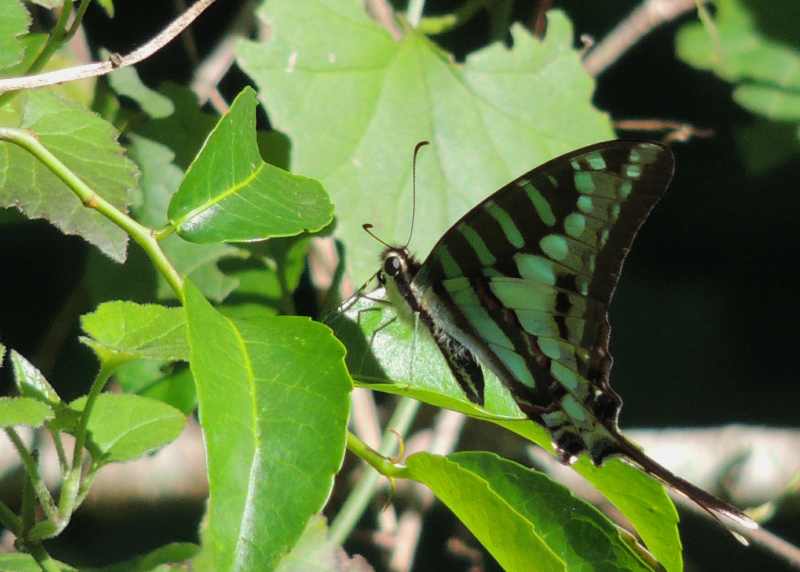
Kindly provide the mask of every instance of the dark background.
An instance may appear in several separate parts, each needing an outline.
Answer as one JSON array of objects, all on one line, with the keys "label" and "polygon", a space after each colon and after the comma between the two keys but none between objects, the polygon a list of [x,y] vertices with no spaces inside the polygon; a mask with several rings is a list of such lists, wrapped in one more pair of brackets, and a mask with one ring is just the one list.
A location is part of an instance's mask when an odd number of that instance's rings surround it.
[{"label": "dark background", "polygon": [[[678,168],[671,189],[644,226],[626,264],[612,310],[614,369],[612,382],[625,401],[623,427],[702,427],[737,422],[779,427],[797,425],[796,344],[794,329],[800,317],[796,275],[799,161],[795,160],[758,175],[744,168],[741,130],[757,120],[731,100],[732,87],[709,73],[692,69],[674,57],[675,30],[692,15],[654,31],[598,79],[595,104],[616,119],[639,118],[675,119],[715,131],[713,137],[674,145]],[[0,303],[0,339],[42,367],[67,399],[86,392],[80,382],[94,366],[89,352],[77,344],[78,328],[73,319],[84,310],[79,284],[88,247],[79,238],[65,237],[42,221],[0,226],[0,267],[3,275]],[[85,558],[87,562],[108,562],[172,540],[194,539],[203,507],[179,505],[115,516],[79,513],[68,531],[51,546],[56,556]],[[728,534],[688,515],[681,528],[689,570],[785,570],[789,568],[759,550],[741,548]],[[92,46],[125,53],[159,31],[172,17],[166,8],[150,10],[135,2],[118,2],[114,21],[92,6],[85,21]],[[464,561],[447,554],[442,545],[450,536],[459,535],[478,546],[441,505],[429,517],[416,569],[467,569]],[[582,2],[574,0],[553,3],[568,13],[577,32],[600,39],[638,3],[634,2]],[[188,82],[191,68],[179,41],[137,67],[145,82],[154,87],[164,80]],[[241,2],[227,0],[213,7],[192,26],[202,56],[218,41]],[[484,14],[438,40],[459,57],[489,41],[490,24]],[[482,426],[480,431],[467,431],[462,448],[501,449],[516,448],[523,459],[521,444],[502,432]],[[787,507],[768,526],[795,543],[800,539],[797,511]],[[234,70],[220,87],[230,101],[247,80]],[[516,19],[529,25],[538,3],[518,0],[513,11]],[[368,543],[356,535],[347,549],[366,554],[378,570],[380,563]],[[426,15],[451,11],[459,2],[428,1]],[[63,330],[53,344],[52,326]],[[368,527],[375,515],[367,515],[362,523]],[[9,388],[7,369],[1,388]]]}]

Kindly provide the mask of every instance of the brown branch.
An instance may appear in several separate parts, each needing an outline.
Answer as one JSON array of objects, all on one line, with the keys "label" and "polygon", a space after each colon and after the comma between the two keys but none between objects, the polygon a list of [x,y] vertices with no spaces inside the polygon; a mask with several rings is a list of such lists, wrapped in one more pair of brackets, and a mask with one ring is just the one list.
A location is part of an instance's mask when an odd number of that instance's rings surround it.
[{"label": "brown branch", "polygon": [[588,54],[583,63],[586,70],[593,76],[599,75],[615,62],[632,46],[658,26],[671,21],[692,10],[696,7],[696,0],[646,0],[635,9],[621,22]]},{"label": "brown branch", "polygon": [[135,50],[124,56],[112,54],[106,62],[98,62],[50,72],[14,78],[0,79],[0,93],[22,89],[37,88],[82,79],[104,75],[122,67],[133,65],[149,57],[171,41],[184,30],[204,11],[216,0],[199,0],[184,13],[167,26],[162,32]]},{"label": "brown branch", "polygon": [[668,132],[662,138],[662,142],[666,143],[681,142],[686,142],[694,137],[701,138],[708,138],[714,136],[714,130],[705,128],[699,128],[687,123],[669,120],[655,119],[628,119],[614,121],[614,126],[616,130],[631,131],[664,131]]}]

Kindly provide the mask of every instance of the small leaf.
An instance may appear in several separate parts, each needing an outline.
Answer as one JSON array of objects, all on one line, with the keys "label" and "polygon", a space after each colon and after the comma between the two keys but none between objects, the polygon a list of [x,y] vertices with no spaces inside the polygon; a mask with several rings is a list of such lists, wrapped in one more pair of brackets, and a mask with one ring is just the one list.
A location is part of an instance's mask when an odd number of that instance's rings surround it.
[{"label": "small leaf", "polygon": [[[162,402],[135,395],[105,393],[99,395],[89,420],[88,427],[92,442],[104,456],[103,462],[125,461],[137,458],[152,450],[162,447],[177,438],[185,424],[185,416],[178,410]],[[70,407],[78,411],[82,411],[87,397],[82,397],[70,403]]]},{"label": "small leaf", "polygon": [[82,341],[94,349],[102,359],[114,359],[121,362],[142,358],[157,360],[188,360],[189,351],[186,341],[185,316],[182,308],[169,308],[153,304],[138,304],[130,302],[117,301],[101,304],[96,311],[82,316],[81,320],[82,328],[92,338],[82,338]]},{"label": "small leaf", "polygon": [[306,231],[318,231],[331,221],[334,208],[318,182],[294,175],[266,163],[261,158],[255,136],[255,118],[256,96],[250,87],[243,90],[209,136],[207,142],[190,167],[179,190],[172,198],[168,212],[170,221],[181,237],[193,242],[250,241],[279,236],[291,236]]},{"label": "small leaf", "polygon": [[190,282],[186,284],[186,304],[191,350],[191,369],[197,385],[200,416],[207,453],[210,494],[204,556],[212,570],[271,570],[299,539],[309,519],[323,508],[343,459],[351,383],[343,362],[344,350],[326,327],[300,317],[266,317],[248,320],[229,320],[211,307]]},{"label": "small leaf", "polygon": [[197,404],[195,387],[189,366],[177,366],[167,361],[138,360],[120,366],[114,373],[116,381],[126,393],[131,393],[158,400],[168,404],[178,409],[187,415],[193,411]]},{"label": "small leaf", "polygon": [[411,477],[429,486],[436,496],[450,508],[506,570],[571,570],[588,569],[650,570],[622,539],[617,528],[596,509],[544,475],[490,453],[480,452],[453,453],[447,457],[418,452],[407,459],[407,466]]},{"label": "small leaf", "polygon": [[47,420],[53,418],[53,411],[49,406],[35,399],[27,397],[0,397],[0,427],[9,427],[17,425],[25,425],[33,427],[41,426]]},{"label": "small leaf", "polygon": [[15,65],[21,61],[25,52],[25,47],[20,41],[20,37],[26,34],[31,22],[31,17],[19,0],[0,0],[0,37],[0,71]]},{"label": "small leaf", "polygon": [[[129,194],[136,184],[137,171],[134,164],[126,158],[116,139],[117,133],[113,126],[86,109],[47,90],[31,90],[17,96],[0,116],[0,125],[26,128],[33,132],[41,143],[96,192],[120,210],[126,210]],[[96,246],[105,254],[117,262],[124,262],[127,244],[127,234],[95,210],[85,207],[70,189],[48,169],[28,152],[15,145],[2,142],[0,148],[0,206],[18,208],[30,218],[45,218],[66,234],[77,234]]]},{"label": "small leaf", "polygon": [[[57,404],[61,401],[59,396],[41,372],[21,355],[12,349],[11,357],[17,389],[21,396],[35,399],[51,407]],[[0,361],[2,361],[2,352],[0,352]]]}]

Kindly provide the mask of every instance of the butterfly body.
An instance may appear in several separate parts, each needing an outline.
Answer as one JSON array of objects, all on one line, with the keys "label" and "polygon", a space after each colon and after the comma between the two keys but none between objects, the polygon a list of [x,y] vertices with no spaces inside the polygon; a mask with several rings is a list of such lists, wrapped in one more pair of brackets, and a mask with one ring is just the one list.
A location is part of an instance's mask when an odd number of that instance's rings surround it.
[{"label": "butterfly body", "polygon": [[621,455],[688,496],[715,516],[726,516],[748,527],[753,522],[739,511],[669,472],[643,453],[619,432],[618,419],[622,401],[609,383],[612,360],[609,351],[610,328],[607,313],[623,263],[640,226],[668,186],[675,166],[671,152],[658,144],[615,141],[593,145],[561,156],[513,180],[472,209],[445,233],[422,264],[402,246],[385,249],[379,278],[396,299],[430,331],[460,386],[470,401],[482,406],[484,383],[480,363],[498,377],[526,416],[549,429],[561,460],[569,464],[586,451],[597,466],[610,456]]}]

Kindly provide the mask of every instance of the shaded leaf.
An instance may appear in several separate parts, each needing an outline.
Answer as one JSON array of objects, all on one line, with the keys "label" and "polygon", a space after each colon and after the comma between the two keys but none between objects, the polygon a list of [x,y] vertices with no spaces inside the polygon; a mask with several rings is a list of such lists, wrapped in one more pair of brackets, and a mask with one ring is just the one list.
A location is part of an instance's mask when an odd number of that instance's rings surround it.
[{"label": "shaded leaf", "polygon": [[200,416],[208,460],[210,499],[202,560],[207,570],[271,570],[299,539],[309,519],[321,509],[330,494],[333,478],[342,463],[349,408],[350,381],[343,362],[344,350],[326,327],[298,317],[269,317],[247,320],[229,320],[213,309],[190,282],[186,285],[186,300],[192,372],[197,384]]},{"label": "shaded leaf", "polygon": [[[15,553],[0,553],[0,570],[7,572],[41,572],[41,568],[33,557],[29,554]],[[58,569],[64,572],[77,572],[77,569],[70,566],[64,563],[56,561],[56,565]]]},{"label": "shaded leaf", "polygon": [[[137,458],[169,443],[179,436],[185,424],[185,416],[178,410],[162,402],[135,395],[104,393],[98,396],[88,423],[88,429],[92,442],[103,456],[102,463],[125,461]],[[70,407],[78,411],[82,411],[87,397],[82,397],[70,403]]]},{"label": "shaded leaf", "polygon": [[769,118],[795,121],[800,120],[800,30],[796,24],[800,16],[800,6],[792,0],[779,0],[767,4],[750,0],[718,0],[715,22],[719,39],[718,50],[712,35],[698,22],[686,24],[679,30],[676,40],[676,49],[679,57],[697,68],[711,70],[720,77],[738,86],[734,93],[734,99],[749,110]]},{"label": "shaded leaf", "polygon": [[30,16],[19,0],[0,0],[0,13],[2,17],[0,21],[0,72],[22,61],[26,50],[24,45],[19,39],[27,33],[31,20]]},{"label": "shaded leaf", "polygon": [[[125,96],[137,103],[146,114],[152,118],[160,118],[167,117],[175,111],[172,101],[167,97],[145,85],[140,78],[134,66],[124,66],[107,75],[108,82],[114,91],[121,96]],[[106,59],[110,54],[105,50],[101,50],[101,56]]]},{"label": "shaded leaf", "polygon": [[[96,192],[119,209],[125,211],[128,201],[128,193],[135,187],[137,171],[134,164],[127,159],[116,140],[117,134],[113,126],[79,105],[64,99],[46,90],[33,90],[17,96],[0,114],[0,125],[26,128],[32,131],[43,144]],[[14,145],[0,142],[0,206],[15,206],[31,218],[45,218],[66,234],[77,234],[96,246],[106,255],[118,262],[124,261],[128,235],[93,209],[86,208],[68,187],[29,153]]]},{"label": "shaded leaf", "polygon": [[[271,29],[270,39],[262,43],[243,41],[237,48],[239,66],[260,86],[272,126],[292,138],[292,170],[319,179],[337,204],[338,234],[346,245],[354,282],[358,285],[374,272],[376,256],[382,246],[365,236],[360,225],[372,222],[382,239],[402,243],[407,238],[411,216],[411,152],[417,141],[430,140],[433,144],[421,152],[417,166],[418,193],[415,232],[410,246],[423,257],[445,229],[482,198],[525,171],[568,150],[614,136],[607,116],[590,105],[595,81],[583,70],[570,24],[561,12],[550,12],[547,38],[539,43],[521,26],[512,27],[513,48],[498,43],[470,55],[462,66],[425,37],[410,29],[397,42],[365,13],[362,3],[354,0],[294,2],[290,0],[270,0],[258,12]],[[324,22],[325,34],[309,35],[308,22]]]},{"label": "shaded leaf", "polygon": [[296,176],[264,162],[261,158],[256,140],[255,129],[256,96],[252,89],[246,87],[236,99],[229,110],[210,134],[206,144],[190,166],[179,189],[170,202],[168,213],[170,221],[180,236],[193,242],[251,241],[280,236],[291,236],[302,232],[319,230],[329,223],[333,214],[333,208],[320,184],[308,178]]}]

